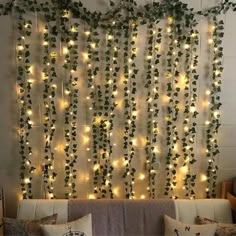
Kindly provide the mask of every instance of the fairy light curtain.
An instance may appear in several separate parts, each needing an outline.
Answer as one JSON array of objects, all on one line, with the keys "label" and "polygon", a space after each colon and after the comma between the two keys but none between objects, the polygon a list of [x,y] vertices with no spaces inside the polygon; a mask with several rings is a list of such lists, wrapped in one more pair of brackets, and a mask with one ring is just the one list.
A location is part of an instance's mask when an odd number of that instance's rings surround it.
[{"label": "fairy light curtain", "polygon": [[[42,181],[44,198],[56,198],[58,190],[67,198],[78,197],[86,185],[89,198],[154,198],[161,196],[176,198],[182,195],[191,199],[196,197],[196,184],[202,177],[205,182],[206,197],[216,197],[217,161],[219,150],[217,136],[220,125],[220,99],[223,49],[221,44],[224,33],[224,22],[217,16],[231,9],[236,11],[236,4],[226,0],[217,6],[201,12],[195,12],[179,0],[148,4],[141,10],[133,0],[121,1],[116,4],[110,1],[110,10],[104,14],[88,11],[81,2],[53,1],[38,4],[36,1],[12,1],[0,6],[2,15],[13,14],[17,31],[16,48],[16,79],[19,120],[19,148],[21,190],[24,198],[38,197],[33,194],[38,187],[36,183]],[[204,94],[199,96],[199,42],[198,21],[202,17],[209,25],[206,40],[208,61],[206,89]],[[199,122],[199,103],[205,102],[204,113],[204,126]],[[195,166],[197,162],[205,162],[203,177],[196,173]],[[204,133],[205,145],[197,146],[197,132]],[[205,149],[204,154],[197,156],[196,151],[200,148]]]}]

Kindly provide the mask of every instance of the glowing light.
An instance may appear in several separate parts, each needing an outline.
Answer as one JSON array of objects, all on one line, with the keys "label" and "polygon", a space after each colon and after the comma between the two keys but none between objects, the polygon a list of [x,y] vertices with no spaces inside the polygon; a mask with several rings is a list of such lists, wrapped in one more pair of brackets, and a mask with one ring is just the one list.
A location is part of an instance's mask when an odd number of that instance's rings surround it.
[{"label": "glowing light", "polygon": [[141,195],[140,197],[141,199],[145,199],[147,197],[145,195]]},{"label": "glowing light", "polygon": [[75,46],[75,43],[72,39],[71,41],[70,39],[69,44],[73,46],[74,44]]},{"label": "glowing light", "polygon": [[95,171],[99,170],[100,166],[99,164],[95,164],[93,167],[94,172]]},{"label": "glowing light", "polygon": [[172,24],[173,22],[173,17],[168,17],[167,20],[168,20],[168,24]]},{"label": "glowing light", "polygon": [[188,168],[189,167],[185,166],[181,168],[182,173],[187,174],[188,172]]},{"label": "glowing light", "polygon": [[30,179],[31,178],[25,178],[24,180],[25,184],[29,184],[31,182]]},{"label": "glowing light", "polygon": [[82,52],[83,58],[86,62],[89,58],[88,55],[88,54],[89,53],[84,52],[83,54]]},{"label": "glowing light", "polygon": [[168,26],[167,31],[167,33],[170,33],[172,31],[170,26],[169,28]]},{"label": "glowing light", "polygon": [[118,92],[117,90],[112,93],[115,97],[118,93]]},{"label": "glowing light", "polygon": [[32,110],[27,110],[27,113],[29,116],[32,115]]},{"label": "glowing light", "polygon": [[205,120],[205,125],[209,125],[210,123],[211,122],[207,120],[206,122]]},{"label": "glowing light", "polygon": [[69,90],[65,90],[65,94],[68,95],[70,94],[70,91]]},{"label": "glowing light", "polygon": [[96,47],[96,43],[91,43],[91,46],[94,50]]},{"label": "glowing light", "polygon": [[47,46],[48,44],[47,40],[46,42],[45,40],[43,43],[44,46]]},{"label": "glowing light", "polygon": [[83,139],[84,144],[88,144],[90,139],[89,138],[88,136],[84,136]]},{"label": "glowing light", "polygon": [[[62,51],[64,55],[65,55],[69,53],[69,51],[67,47],[63,47],[63,50]],[[66,62],[67,62],[67,61],[66,60]]]},{"label": "glowing light", "polygon": [[117,187],[113,189],[113,193],[117,196],[119,195],[119,188]]},{"label": "glowing light", "polygon": [[206,95],[210,95],[211,93],[210,89],[209,91],[208,89],[206,92]]},{"label": "glowing light", "polygon": [[184,47],[184,49],[189,49],[190,47],[190,45],[189,44],[185,44]]},{"label": "glowing light", "polygon": [[141,173],[139,176],[140,181],[141,180],[144,180],[145,178],[145,174]]},{"label": "glowing light", "polygon": [[91,128],[90,126],[85,126],[85,132],[90,132]]},{"label": "glowing light", "polygon": [[156,173],[156,170],[150,170],[150,174],[153,175]]},{"label": "glowing light", "polygon": [[189,127],[185,126],[184,129],[185,132],[188,132],[189,131]]},{"label": "glowing light", "polygon": [[216,70],[215,73],[216,77],[217,76],[221,74],[220,70]]},{"label": "glowing light", "polygon": [[88,36],[92,33],[90,31],[86,31],[85,34],[87,36]]},{"label": "glowing light", "polygon": [[201,174],[201,181],[204,182],[207,180],[207,176],[203,174]]},{"label": "glowing light", "polygon": [[112,40],[113,38],[113,36],[112,35],[108,35],[108,40]]},{"label": "glowing light", "polygon": [[19,51],[23,50],[25,48],[21,45],[20,45],[17,47]]},{"label": "glowing light", "polygon": [[208,39],[208,43],[211,44],[213,43],[213,39]]},{"label": "glowing light", "polygon": [[190,107],[190,112],[193,113],[196,111],[196,108],[193,106]]}]

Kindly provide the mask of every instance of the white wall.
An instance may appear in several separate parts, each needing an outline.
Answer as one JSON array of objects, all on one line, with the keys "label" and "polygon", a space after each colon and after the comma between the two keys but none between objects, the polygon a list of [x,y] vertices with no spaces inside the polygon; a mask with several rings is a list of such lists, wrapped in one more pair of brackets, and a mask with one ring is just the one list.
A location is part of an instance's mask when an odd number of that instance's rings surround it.
[{"label": "white wall", "polygon": [[[14,216],[16,211],[16,206],[20,190],[19,185],[19,171],[20,159],[18,153],[18,145],[16,132],[17,108],[15,101],[15,89],[14,66],[14,46],[12,22],[10,17],[1,17],[0,20],[0,77],[0,183],[4,188],[6,194],[7,212],[8,216]],[[235,118],[236,112],[236,94],[234,90],[236,86],[235,74],[234,70],[236,63],[236,58],[235,54],[236,50],[235,42],[236,38],[236,30],[235,25],[236,17],[236,13],[229,12],[225,17],[226,22],[224,44],[224,66],[225,68],[222,80],[223,81],[222,92],[222,124],[219,137],[221,153],[219,157],[219,168],[218,182],[231,178],[236,175],[236,159],[234,155],[236,150],[236,122]],[[218,2],[213,0],[184,0],[197,10],[207,7],[212,6]],[[100,9],[104,11],[108,1],[104,0],[88,0],[83,3],[92,10]],[[84,198],[91,188],[91,185],[88,186],[84,185],[84,193],[80,195]],[[199,185],[198,193],[200,198],[201,193],[204,189],[204,185]],[[197,167],[196,172],[201,171],[201,163]],[[201,29],[204,30],[204,22],[201,22]],[[142,4],[148,2],[139,0],[138,3]],[[40,192],[42,186],[38,187],[37,192]],[[59,182],[57,186],[59,186],[64,183]]]}]

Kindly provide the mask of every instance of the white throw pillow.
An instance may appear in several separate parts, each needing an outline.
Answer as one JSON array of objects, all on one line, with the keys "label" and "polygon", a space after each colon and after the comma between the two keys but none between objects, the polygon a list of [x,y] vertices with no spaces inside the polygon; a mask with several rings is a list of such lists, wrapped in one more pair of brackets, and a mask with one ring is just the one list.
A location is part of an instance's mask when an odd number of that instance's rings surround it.
[{"label": "white throw pillow", "polygon": [[63,224],[53,225],[40,225],[42,229],[43,233],[43,235],[48,236],[69,236],[73,235],[80,236],[92,236],[92,219],[91,214],[89,214],[87,215],[74,221]]},{"label": "white throw pillow", "polygon": [[[198,225],[186,224],[173,219],[165,215],[164,217],[165,227],[165,236],[214,236],[217,226],[216,224]],[[206,227],[201,227],[204,226]]]}]

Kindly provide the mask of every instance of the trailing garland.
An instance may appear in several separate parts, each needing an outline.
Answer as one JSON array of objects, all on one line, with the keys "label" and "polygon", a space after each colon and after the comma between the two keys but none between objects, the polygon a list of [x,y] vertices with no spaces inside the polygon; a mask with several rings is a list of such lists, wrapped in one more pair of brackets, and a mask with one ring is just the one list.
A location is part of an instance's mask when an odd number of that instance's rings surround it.
[{"label": "trailing garland", "polygon": [[169,195],[170,197],[175,198],[173,191],[176,187],[177,183],[177,175],[176,177],[177,171],[178,159],[180,155],[178,151],[178,144],[179,136],[177,128],[176,123],[178,119],[179,109],[178,104],[179,106],[178,94],[179,96],[180,89],[178,86],[178,82],[179,72],[178,67],[179,59],[183,54],[182,52],[177,50],[180,48],[180,43],[178,38],[176,38],[176,34],[178,29],[178,24],[177,26],[174,18],[170,16],[167,20],[168,20],[167,34],[168,40],[169,45],[168,46],[169,51],[167,53],[167,69],[166,73],[167,87],[167,95],[169,99],[169,104],[167,107],[167,118],[166,116],[167,124],[167,137],[166,139],[168,148],[168,152],[166,160],[166,165],[167,177],[166,182],[165,195]]},{"label": "trailing garland", "polygon": [[158,67],[160,62],[161,55],[159,51],[160,46],[162,37],[162,29],[157,27],[152,24],[149,24],[148,29],[147,48],[146,65],[147,69],[146,84],[145,86],[148,90],[147,100],[148,104],[147,111],[148,112],[147,129],[146,145],[145,149],[146,153],[146,162],[148,174],[148,187],[147,189],[149,193],[150,198],[154,199],[156,194],[156,180],[155,182],[156,174],[156,169],[154,165],[158,162],[157,157],[158,150],[157,148],[158,142],[157,138],[158,134],[158,124],[157,120],[159,111],[158,105],[159,97],[159,71]]},{"label": "trailing garland", "polygon": [[[100,41],[97,30],[89,27],[89,30],[85,31],[87,47],[87,55],[85,52],[84,57],[85,61],[87,61],[87,65],[88,87],[89,95],[87,96],[87,100],[91,101],[90,108],[88,109],[92,111],[92,138],[93,142],[92,146],[93,158],[93,169],[94,173],[93,177],[94,193],[97,198],[101,198],[101,187],[100,176],[101,170],[100,163],[101,165],[100,158],[100,149],[99,145],[100,141],[99,137],[100,133],[99,134],[101,118],[102,114],[100,104],[102,97],[102,93],[100,90],[100,85],[96,85],[96,80],[98,76],[99,68],[98,61],[99,63],[99,45]],[[90,162],[90,158],[87,160]]]},{"label": "trailing garland", "polygon": [[124,111],[125,119],[125,127],[123,141],[124,139],[124,147],[125,151],[124,158],[126,166],[125,171],[123,175],[125,187],[126,198],[130,199],[134,199],[134,188],[133,186],[135,182],[135,175],[136,169],[132,165],[132,161],[135,153],[133,141],[135,131],[136,127],[136,120],[137,116],[135,96],[136,92],[136,83],[135,79],[138,72],[135,62],[136,54],[135,40],[137,36],[137,23],[130,21],[124,26],[124,46],[123,50],[124,56],[124,85],[125,83],[124,91],[125,113]]},{"label": "trailing garland", "polygon": [[62,43],[66,45],[64,49],[65,53],[65,58],[63,67],[65,68],[66,72],[69,76],[65,76],[65,82],[64,86],[65,94],[68,98],[69,103],[65,110],[65,139],[66,143],[64,151],[66,155],[65,166],[65,187],[67,188],[67,192],[65,194],[65,198],[77,197],[76,185],[77,173],[77,168],[74,166],[77,162],[78,156],[77,152],[78,148],[77,139],[77,133],[78,95],[77,82],[79,78],[74,75],[77,71],[78,63],[78,47],[77,43],[78,35],[78,30],[79,24],[70,22],[71,20],[69,15],[66,11],[63,17],[61,17]]},{"label": "trailing garland", "polygon": [[210,88],[205,92],[209,97],[210,105],[209,103],[210,109],[209,120],[206,121],[205,125],[207,126],[206,133],[206,147],[208,162],[207,173],[207,177],[206,198],[216,198],[216,187],[217,173],[218,167],[216,158],[219,153],[219,147],[217,137],[218,132],[220,125],[220,115],[219,110],[221,106],[220,98],[219,94],[221,91],[221,76],[223,69],[222,62],[223,54],[222,39],[224,35],[223,28],[224,30],[224,23],[222,20],[218,21],[216,17],[213,17],[209,26],[209,36],[208,43],[210,47],[209,53],[211,64],[209,72],[209,77],[211,80]]},{"label": "trailing garland", "polygon": [[160,2],[154,2],[144,5],[144,7],[138,7],[136,2],[134,0],[126,1],[121,1],[117,4],[111,3],[111,9],[104,13],[98,12],[91,12],[85,7],[81,1],[65,0],[53,0],[39,3],[35,0],[26,0],[22,1],[10,0],[4,4],[0,4],[0,15],[8,15],[13,9],[21,14],[28,12],[36,12],[45,13],[45,15],[53,16],[64,10],[71,12],[74,18],[79,18],[91,26],[95,25],[104,27],[108,25],[104,22],[112,22],[113,19],[117,19],[117,25],[124,24],[127,20],[125,16],[121,15],[121,12],[125,12],[126,15],[129,15],[129,20],[140,20],[144,24],[149,21],[156,22],[166,17],[166,15],[174,15],[177,21],[183,19],[187,20],[193,17],[197,18],[203,16],[208,17],[213,15],[216,16],[226,12],[231,9],[231,10],[236,11],[236,3],[228,0],[224,0],[216,6],[198,12],[194,12],[193,9],[188,7],[189,4],[183,3],[179,0],[168,0]]},{"label": "trailing garland", "polygon": [[57,175],[54,169],[54,149],[52,144],[55,133],[56,128],[55,123],[56,125],[56,108],[55,104],[56,88],[57,88],[56,81],[57,77],[55,65],[56,65],[56,59],[55,55],[56,51],[56,38],[52,32],[54,28],[50,25],[46,25],[44,29],[44,40],[43,45],[44,49],[43,66],[43,73],[44,89],[43,93],[44,115],[44,134],[45,138],[44,155],[45,162],[43,165],[43,174],[45,189],[44,188],[45,194],[48,193],[50,199],[55,198],[54,191],[54,182]]},{"label": "trailing garland", "polygon": [[184,156],[184,160],[183,167],[187,168],[186,173],[184,180],[183,188],[186,192],[185,196],[191,199],[195,198],[195,193],[194,188],[195,186],[196,174],[192,174],[192,166],[196,161],[195,156],[194,147],[196,136],[196,124],[197,126],[196,120],[198,113],[196,110],[197,94],[197,83],[199,76],[196,69],[198,64],[198,57],[197,52],[199,41],[198,34],[197,30],[192,29],[190,33],[189,37],[187,37],[186,43],[184,46],[186,50],[185,61],[185,65],[186,65],[184,78],[185,82],[184,94],[185,100],[184,119],[183,123],[184,127],[184,136],[182,139],[182,149]]},{"label": "trailing garland", "polygon": [[30,20],[27,20],[21,16],[18,16],[17,21],[18,36],[17,41],[17,81],[18,93],[19,115],[19,139],[21,162],[20,173],[21,185],[21,189],[24,199],[31,198],[33,197],[32,190],[32,174],[35,169],[31,162],[32,150],[31,144],[29,140],[29,136],[32,129],[33,122],[31,118],[32,112],[32,108],[31,91],[33,80],[31,77],[30,48],[30,45],[26,42],[27,38],[31,35],[32,23]]}]

